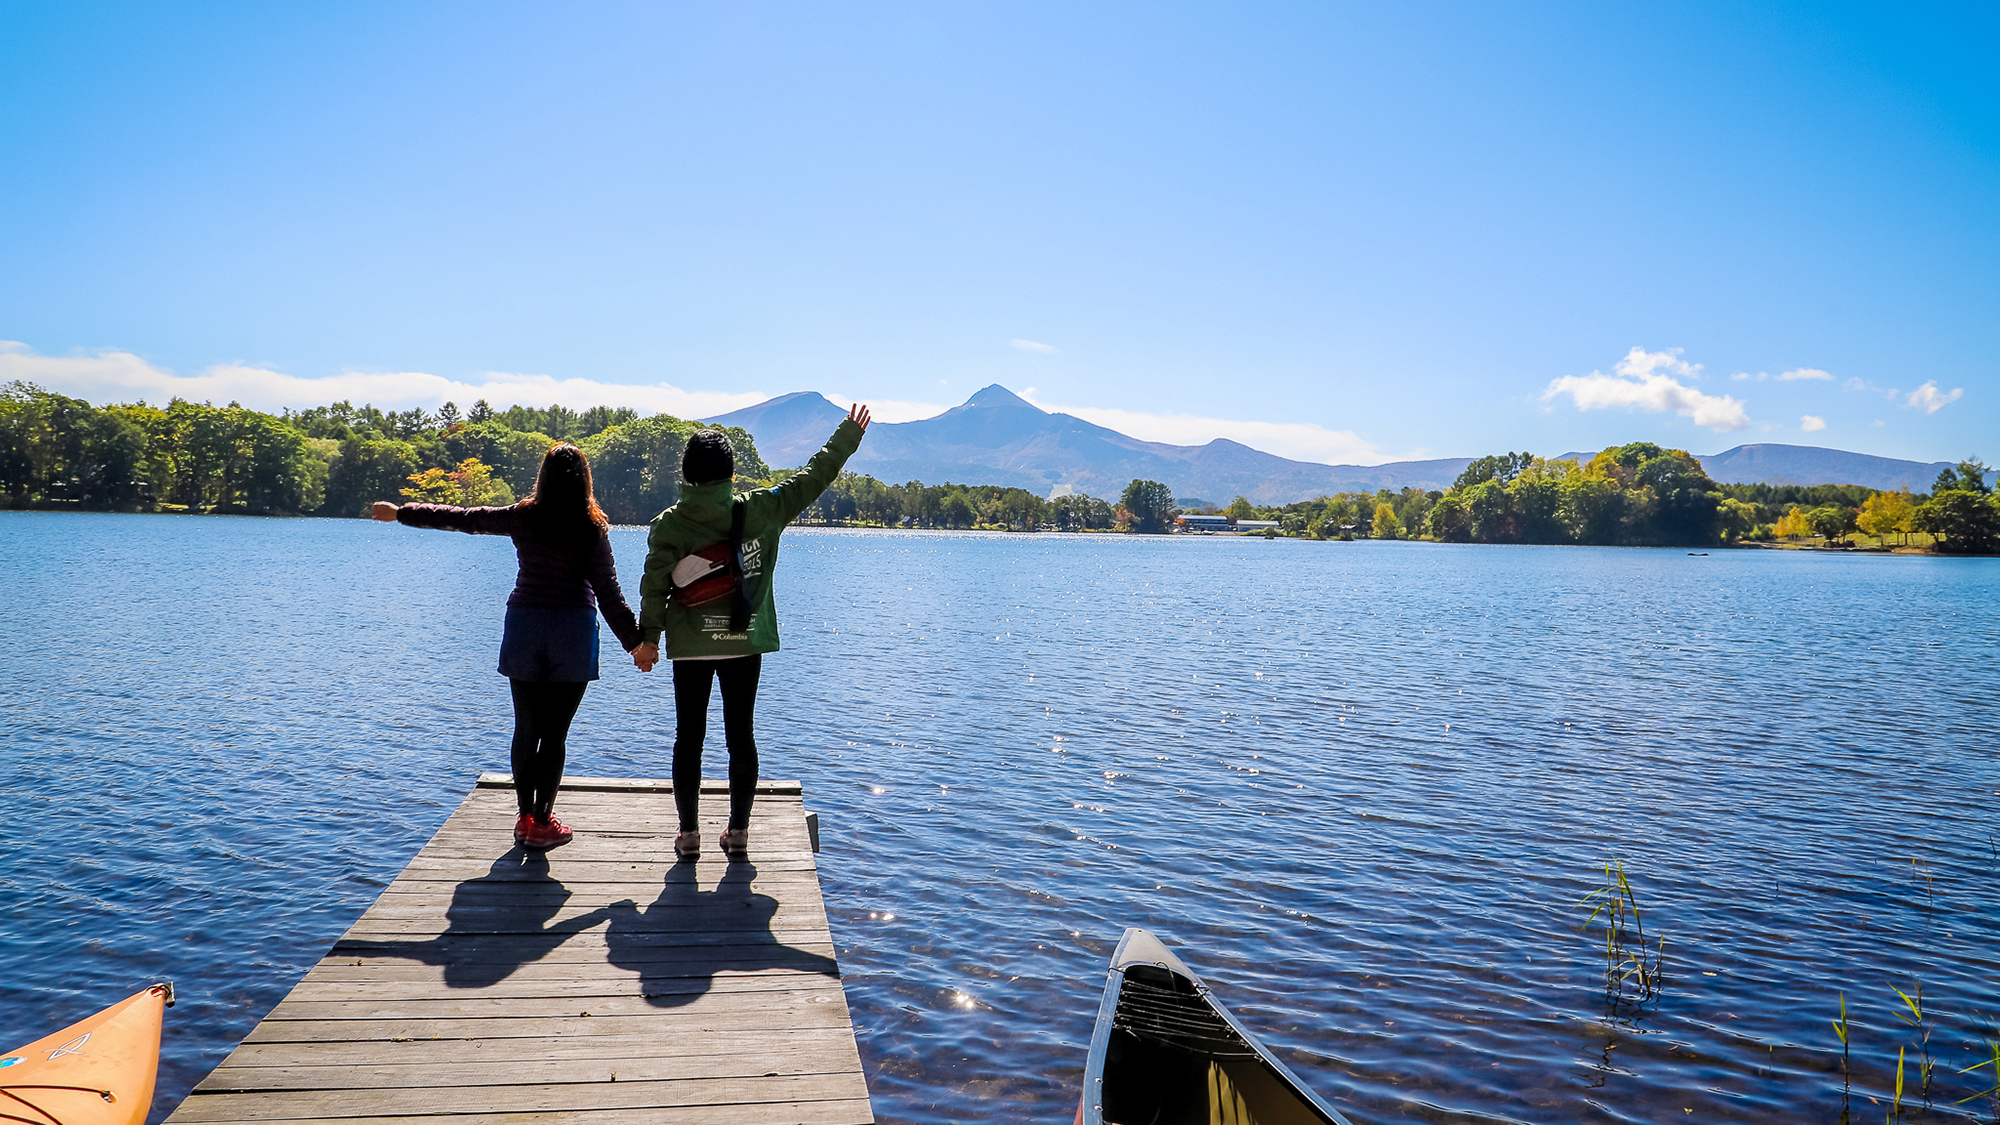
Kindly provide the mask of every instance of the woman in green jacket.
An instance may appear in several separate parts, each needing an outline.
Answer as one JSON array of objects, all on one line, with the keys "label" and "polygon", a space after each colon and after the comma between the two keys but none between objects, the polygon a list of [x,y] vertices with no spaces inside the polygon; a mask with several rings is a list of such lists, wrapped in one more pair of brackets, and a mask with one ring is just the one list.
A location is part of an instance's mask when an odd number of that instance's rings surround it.
[{"label": "woman in green jacket", "polygon": [[[780,649],[772,580],[782,530],[830,485],[859,444],[870,421],[868,408],[857,403],[824,447],[800,471],[776,487],[733,493],[734,458],[726,436],[718,430],[704,430],[690,437],[683,459],[681,498],[652,521],[641,593],[640,644],[631,651],[636,665],[645,672],[656,666],[662,636],[673,668],[677,728],[674,746],[673,785],[679,821],[674,851],[682,858],[697,856],[700,849],[698,814],[702,754],[712,682],[720,681],[729,764],[730,814],[719,844],[729,856],[744,855],[759,766],[753,730],[755,699],[763,654]],[[732,595],[689,605],[689,580],[710,565],[696,553],[732,539],[737,505],[741,506],[741,549],[736,556],[742,577]]]}]

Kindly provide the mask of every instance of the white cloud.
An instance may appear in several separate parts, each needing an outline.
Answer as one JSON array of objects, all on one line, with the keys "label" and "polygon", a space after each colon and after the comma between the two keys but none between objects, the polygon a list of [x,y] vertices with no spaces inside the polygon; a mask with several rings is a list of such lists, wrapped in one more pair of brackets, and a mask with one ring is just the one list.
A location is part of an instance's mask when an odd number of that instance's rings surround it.
[{"label": "white cloud", "polygon": [[1935,413],[1946,405],[1960,398],[1964,393],[1962,388],[1956,388],[1947,393],[1939,390],[1934,379],[1926,382],[1908,394],[1904,403],[1906,407],[1921,408],[1928,413]]},{"label": "white cloud", "polygon": [[1331,464],[1380,464],[1393,458],[1379,452],[1377,446],[1351,431],[1330,430],[1314,424],[1220,419],[1187,414],[1161,414],[1112,409],[1058,405],[1037,400],[1031,388],[1021,396],[1044,410],[1068,414],[1142,440],[1181,445],[1199,445],[1224,437],[1290,459]]},{"label": "white cloud", "polygon": [[1674,376],[1699,378],[1700,366],[1679,360],[1680,348],[1650,354],[1635,346],[1614,368],[1616,374],[1608,376],[1594,370],[1589,376],[1565,376],[1552,381],[1540,397],[1545,402],[1569,393],[1578,411],[1606,408],[1642,409],[1651,412],[1671,411],[1718,432],[1742,429],[1750,423],[1742,401],[1730,396],[1707,395],[1678,381]]},{"label": "white cloud", "polygon": [[1702,365],[1688,363],[1678,358],[1684,350],[1679,348],[1669,348],[1657,353],[1645,352],[1641,347],[1635,346],[1629,350],[1627,355],[1614,366],[1619,374],[1637,378],[1647,377],[1659,372],[1665,372],[1698,380],[1703,369]]},{"label": "white cloud", "polygon": [[418,372],[373,373],[349,372],[323,377],[302,377],[244,364],[214,365],[195,375],[177,375],[128,352],[107,349],[92,355],[60,357],[38,355],[19,343],[0,342],[0,381],[23,380],[97,403],[143,399],[162,404],[175,397],[219,403],[235,401],[254,409],[302,408],[344,400],[386,408],[435,407],[448,400],[464,408],[481,398],[500,409],[513,404],[541,406],[557,403],[579,409],[602,404],[693,418],[714,416],[765,401],[768,394],[689,391],[667,384],[623,384],[512,373],[487,373],[469,381]]},{"label": "white cloud", "polygon": [[1884,388],[1857,377],[1851,377],[1842,384],[1843,388],[1848,391],[1856,391],[1882,395],[1892,403],[1902,394],[1897,388]]},{"label": "white cloud", "polygon": [[[1832,381],[1836,378],[1826,371],[1809,368],[1799,368],[1786,371],[1774,377],[1779,381],[1796,381],[1807,380]],[[1739,372],[1731,376],[1732,381],[1751,381],[1762,382],[1774,378],[1766,372],[1753,373]],[[1848,385],[1851,390],[1862,382],[1857,379],[1849,379]]]},{"label": "white cloud", "polygon": [[1018,338],[1010,340],[1011,346],[1019,350],[1048,354],[1056,354],[1059,349],[1047,344]]},{"label": "white cloud", "polygon": [[1805,415],[1801,417],[1800,427],[1803,432],[1816,432],[1826,429],[1826,422],[1822,416]]}]

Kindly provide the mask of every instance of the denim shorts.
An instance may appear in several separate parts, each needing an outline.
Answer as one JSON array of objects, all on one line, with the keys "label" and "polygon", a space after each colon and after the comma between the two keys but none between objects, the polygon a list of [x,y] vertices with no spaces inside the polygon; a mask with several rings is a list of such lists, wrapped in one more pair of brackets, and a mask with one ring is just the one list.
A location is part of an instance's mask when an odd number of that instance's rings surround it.
[{"label": "denim shorts", "polygon": [[599,679],[599,637],[597,612],[590,608],[554,608],[511,606],[507,608],[498,666],[499,673],[511,679],[535,682],[587,682]]}]

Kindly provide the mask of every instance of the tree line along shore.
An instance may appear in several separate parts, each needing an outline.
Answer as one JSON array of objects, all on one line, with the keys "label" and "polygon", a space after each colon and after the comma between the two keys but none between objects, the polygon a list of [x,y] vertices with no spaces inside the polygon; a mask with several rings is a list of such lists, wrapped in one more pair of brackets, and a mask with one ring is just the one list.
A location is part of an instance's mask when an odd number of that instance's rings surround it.
[{"label": "tree line along shore", "polygon": [[[166,405],[90,403],[19,382],[0,387],[0,503],[19,508],[359,517],[373,499],[405,499],[470,505],[510,503],[531,490],[542,456],[553,441],[574,441],[591,457],[599,502],[614,523],[643,523],[677,499],[681,453],[701,422],[619,408],[456,407],[390,412],[345,402],[276,414],[176,400]],[[1477,458],[1448,489],[1341,493],[1279,506],[1180,500],[1161,482],[1134,479],[1116,500],[1075,494],[1046,499],[1024,489],[993,485],[891,483],[845,472],[804,517],[820,523],[891,527],[1166,532],[1184,511],[1272,522],[1271,535],[1328,539],[1419,539],[1454,542],[1688,546],[1786,542],[1861,543],[1967,554],[2000,551],[2000,498],[1985,484],[1986,465],[1973,458],[1942,474],[1929,493],[1889,492],[1850,485],[1720,485],[1686,452],[1641,441],[1604,450],[1585,462],[1511,453]],[[730,427],[741,483],[750,487],[782,480],[790,471],[765,465],[749,432]]]}]

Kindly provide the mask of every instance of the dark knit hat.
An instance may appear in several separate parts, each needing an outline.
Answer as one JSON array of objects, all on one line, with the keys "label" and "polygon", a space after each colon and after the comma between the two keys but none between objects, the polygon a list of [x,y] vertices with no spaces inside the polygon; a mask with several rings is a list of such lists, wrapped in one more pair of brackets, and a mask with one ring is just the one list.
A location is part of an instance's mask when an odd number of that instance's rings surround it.
[{"label": "dark knit hat", "polygon": [[731,480],[734,475],[734,462],[733,451],[727,436],[720,430],[706,429],[697,432],[688,439],[682,463],[682,478],[690,484],[702,484]]}]

